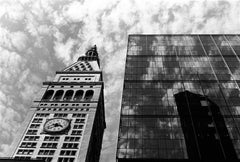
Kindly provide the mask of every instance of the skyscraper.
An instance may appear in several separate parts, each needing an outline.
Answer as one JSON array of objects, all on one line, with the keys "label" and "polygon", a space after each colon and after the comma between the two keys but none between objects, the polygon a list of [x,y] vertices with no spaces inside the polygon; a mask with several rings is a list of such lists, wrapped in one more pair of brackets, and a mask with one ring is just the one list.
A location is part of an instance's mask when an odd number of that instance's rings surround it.
[{"label": "skyscraper", "polygon": [[22,128],[22,132],[19,132],[18,138],[12,147],[12,156],[16,159],[42,159],[46,162],[90,162],[99,161],[103,135],[104,130],[106,126],[104,112],[104,101],[103,88],[102,73],[100,69],[98,54],[96,46],[88,50],[84,56],[79,57],[77,61],[63,70],[61,71],[57,71],[54,80],[50,82],[44,82],[41,90],[33,102]]},{"label": "skyscraper", "polygon": [[239,35],[129,35],[128,42],[125,73],[122,102],[118,140],[117,157],[117,162],[134,161],[169,161],[239,161],[240,155],[240,45],[240,39]]}]

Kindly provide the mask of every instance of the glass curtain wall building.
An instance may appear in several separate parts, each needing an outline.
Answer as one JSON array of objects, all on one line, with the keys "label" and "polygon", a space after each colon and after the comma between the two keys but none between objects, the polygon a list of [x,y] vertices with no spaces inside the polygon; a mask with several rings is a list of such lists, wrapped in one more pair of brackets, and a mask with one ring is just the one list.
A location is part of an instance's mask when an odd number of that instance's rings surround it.
[{"label": "glass curtain wall building", "polygon": [[240,35],[130,35],[128,42],[124,83],[117,152],[117,162],[132,161],[159,161],[159,159],[183,161],[239,161],[240,155],[240,80]]}]

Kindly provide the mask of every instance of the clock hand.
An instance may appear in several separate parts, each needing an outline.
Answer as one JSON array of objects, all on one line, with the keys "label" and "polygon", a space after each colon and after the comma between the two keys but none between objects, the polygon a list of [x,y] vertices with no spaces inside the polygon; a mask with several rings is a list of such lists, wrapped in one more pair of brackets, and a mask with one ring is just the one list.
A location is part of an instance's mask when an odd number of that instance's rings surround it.
[{"label": "clock hand", "polygon": [[58,125],[58,123],[53,123],[53,124],[48,126],[48,129],[50,129],[54,127],[57,127]]},{"label": "clock hand", "polygon": [[63,127],[60,123],[56,123],[56,127],[57,126]]},{"label": "clock hand", "polygon": [[49,129],[50,129],[56,126],[53,124],[46,127]]}]

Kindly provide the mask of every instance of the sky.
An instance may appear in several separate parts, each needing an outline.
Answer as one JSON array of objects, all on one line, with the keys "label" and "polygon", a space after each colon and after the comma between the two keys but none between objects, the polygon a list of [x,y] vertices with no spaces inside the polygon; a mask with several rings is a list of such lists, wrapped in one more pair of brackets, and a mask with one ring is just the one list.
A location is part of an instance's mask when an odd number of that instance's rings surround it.
[{"label": "sky", "polygon": [[0,93],[0,157],[6,156],[9,148],[30,107],[35,95],[40,90],[43,81],[51,81],[54,77],[56,71],[64,69],[67,66],[75,62],[79,56],[83,55],[88,48],[96,43],[99,54],[105,87],[105,111],[107,127],[104,134],[101,157],[101,162],[111,162],[115,161],[116,148],[119,120],[119,116],[123,82],[125,61],[127,49],[128,34],[218,34],[240,34],[240,0],[223,1],[205,0],[198,1],[160,0],[84,0],[0,0]]}]

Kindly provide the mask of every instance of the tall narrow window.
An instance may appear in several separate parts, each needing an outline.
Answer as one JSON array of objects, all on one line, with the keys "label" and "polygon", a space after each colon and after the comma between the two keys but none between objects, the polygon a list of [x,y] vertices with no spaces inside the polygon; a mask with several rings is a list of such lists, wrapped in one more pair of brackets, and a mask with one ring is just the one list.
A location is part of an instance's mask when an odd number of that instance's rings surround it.
[{"label": "tall narrow window", "polygon": [[53,99],[54,100],[60,100],[62,98],[64,91],[62,90],[58,90],[55,95]]},{"label": "tall narrow window", "polygon": [[47,101],[51,99],[53,95],[54,91],[52,90],[47,90],[44,95],[42,99],[43,100],[47,100]]},{"label": "tall narrow window", "polygon": [[72,97],[74,92],[73,90],[69,90],[67,91],[66,91],[65,95],[63,99],[63,100],[67,100],[67,101],[71,100]]},{"label": "tall narrow window", "polygon": [[92,99],[94,92],[93,90],[87,90],[85,96],[85,98],[83,98],[87,101],[90,101]]},{"label": "tall narrow window", "polygon": [[74,98],[74,100],[81,100],[83,96],[84,91],[83,90],[80,90],[76,91]]}]

